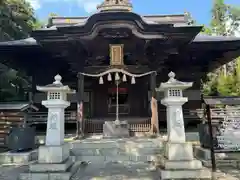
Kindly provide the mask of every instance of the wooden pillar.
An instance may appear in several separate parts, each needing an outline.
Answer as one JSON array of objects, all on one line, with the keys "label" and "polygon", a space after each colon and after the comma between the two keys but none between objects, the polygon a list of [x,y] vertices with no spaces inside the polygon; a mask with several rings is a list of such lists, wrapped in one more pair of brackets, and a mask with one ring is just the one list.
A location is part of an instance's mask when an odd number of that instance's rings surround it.
[{"label": "wooden pillar", "polygon": [[29,103],[34,103],[35,98],[34,100],[36,93],[36,75],[34,74],[32,74],[31,78],[30,76],[30,81],[31,85],[28,90],[29,96],[28,94],[29,98],[28,96]]},{"label": "wooden pillar", "polygon": [[77,77],[78,77],[77,88],[77,131],[76,133],[78,137],[83,136],[84,134],[84,116],[83,111],[84,105],[83,107],[84,103],[84,75],[83,75],[79,73]]},{"label": "wooden pillar", "polygon": [[151,129],[151,133],[159,133],[159,129],[158,114],[158,105],[156,95],[157,95],[156,92],[156,75],[157,75],[156,73],[152,73],[150,77],[151,93],[152,96],[151,99],[151,127],[152,125]]}]

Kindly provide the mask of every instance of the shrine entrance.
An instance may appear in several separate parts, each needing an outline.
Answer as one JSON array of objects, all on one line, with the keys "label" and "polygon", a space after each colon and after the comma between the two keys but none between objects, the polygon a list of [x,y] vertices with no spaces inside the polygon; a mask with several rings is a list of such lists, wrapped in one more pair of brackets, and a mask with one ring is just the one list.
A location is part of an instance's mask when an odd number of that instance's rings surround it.
[{"label": "shrine entrance", "polygon": [[[109,115],[114,114],[116,114],[116,108],[117,103],[118,103],[119,109],[119,114],[122,115],[129,115],[130,113],[130,102],[129,93],[129,89],[125,87],[119,87],[118,89],[115,87],[111,87],[113,88],[108,88],[107,102],[108,108],[108,113]],[[117,98],[118,95],[118,99]],[[118,100],[118,102],[116,101]]]},{"label": "shrine entrance", "polygon": [[154,74],[156,72],[152,71],[140,74],[133,74],[123,69],[117,68],[112,68],[98,74],[79,73],[83,76],[90,77],[94,80],[98,79],[97,84],[94,85],[92,90],[93,98],[92,103],[91,101],[93,107],[92,112],[92,116],[89,118],[84,118],[83,126],[84,128],[84,133],[103,133],[103,124],[107,121],[116,121],[114,122],[127,121],[130,126],[130,131],[135,132],[148,132],[151,128],[150,100],[148,88],[149,88],[148,83],[143,83],[148,79],[148,75]]}]

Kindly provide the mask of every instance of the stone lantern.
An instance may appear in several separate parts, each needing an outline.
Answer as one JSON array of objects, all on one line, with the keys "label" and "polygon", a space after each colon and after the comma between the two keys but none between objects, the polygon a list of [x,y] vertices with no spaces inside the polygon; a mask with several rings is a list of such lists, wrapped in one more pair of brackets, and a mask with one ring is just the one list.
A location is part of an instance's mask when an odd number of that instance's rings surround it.
[{"label": "stone lantern", "polygon": [[47,100],[42,101],[42,105],[48,108],[47,128],[46,137],[46,141],[44,146],[40,146],[38,150],[38,161],[35,163],[29,165],[29,172],[22,173],[19,178],[20,180],[27,179],[31,180],[40,179],[52,180],[53,179],[70,180],[72,173],[71,175],[70,167],[72,166],[73,162],[70,156],[70,148],[68,143],[64,143],[64,139],[65,109],[71,104],[67,100],[67,94],[73,92],[68,86],[64,86],[61,82],[61,76],[56,74],[55,80],[52,84],[45,86],[37,86],[37,91],[47,92]]},{"label": "stone lantern", "polygon": [[194,159],[193,154],[193,149],[191,143],[186,142],[185,133],[182,105],[188,101],[188,97],[183,97],[183,90],[192,87],[193,83],[191,82],[182,82],[175,79],[175,73],[171,72],[167,75],[169,76],[169,80],[165,83],[161,83],[159,88],[156,88],[156,91],[160,91],[164,92],[164,97],[161,101],[162,104],[166,106],[167,124],[167,128],[168,138],[165,143],[164,150],[165,156],[160,163],[163,170],[160,171],[161,175],[161,179],[186,179],[197,178],[202,179],[211,177],[211,173],[202,170],[202,165],[201,161]]},{"label": "stone lantern", "polygon": [[[159,91],[163,91],[164,93],[164,97],[161,101],[162,104],[166,106],[167,110],[167,115],[168,141],[171,142],[185,142],[185,133],[183,116],[182,109],[182,105],[188,101],[188,97],[183,97],[183,90],[192,87],[193,83],[191,82],[182,82],[175,79],[175,73],[171,72],[167,75],[169,76],[169,80],[165,83],[161,83],[160,87],[155,90]],[[174,131],[171,130],[174,129]]]},{"label": "stone lantern", "polygon": [[70,107],[70,102],[67,101],[67,95],[68,93],[72,93],[72,91],[68,86],[64,86],[61,82],[62,77],[60,75],[56,75],[55,78],[55,82],[49,85],[45,86],[37,86],[37,90],[39,91],[46,92],[47,94],[47,100],[42,101],[42,105],[43,105],[48,108],[47,130],[46,137],[46,141],[45,145],[59,145],[57,146],[64,144],[64,137],[65,111],[65,107],[66,109],[69,105]]}]

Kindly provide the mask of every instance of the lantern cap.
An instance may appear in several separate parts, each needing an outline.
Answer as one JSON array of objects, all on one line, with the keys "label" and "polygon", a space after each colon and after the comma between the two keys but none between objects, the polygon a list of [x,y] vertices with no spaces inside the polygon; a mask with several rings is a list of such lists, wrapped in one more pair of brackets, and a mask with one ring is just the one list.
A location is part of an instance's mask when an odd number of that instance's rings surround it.
[{"label": "lantern cap", "polygon": [[160,84],[159,88],[156,88],[156,91],[165,91],[172,88],[183,90],[188,88],[192,87],[193,83],[194,82],[183,82],[176,79],[175,80],[175,76],[176,76],[174,72],[171,71],[168,75],[169,79],[168,81]]},{"label": "lantern cap", "polygon": [[49,84],[45,86],[37,86],[37,90],[39,91],[46,92],[52,91],[59,92],[71,93],[75,93],[76,92],[68,87],[70,86],[67,86],[63,85],[61,81],[62,79],[62,78],[58,73],[54,78],[55,81],[51,84]]}]

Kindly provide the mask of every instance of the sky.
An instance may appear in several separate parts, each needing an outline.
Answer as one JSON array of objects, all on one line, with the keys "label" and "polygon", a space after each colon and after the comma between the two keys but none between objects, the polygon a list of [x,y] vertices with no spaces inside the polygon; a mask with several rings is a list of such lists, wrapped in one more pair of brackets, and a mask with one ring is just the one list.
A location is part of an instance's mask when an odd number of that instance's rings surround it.
[{"label": "sky", "polygon": [[[211,16],[211,11],[213,0],[132,0],[133,6],[133,11],[142,15],[154,15],[158,14],[162,15],[175,14],[182,14],[185,12],[190,12],[192,16],[197,22],[199,24],[209,24]],[[42,20],[46,20],[50,13],[55,13],[59,16],[88,16],[95,12],[96,12],[96,6],[104,0],[28,0],[32,5],[36,11],[36,16]],[[240,7],[240,0],[225,0],[225,3],[228,4],[235,5]]]}]

